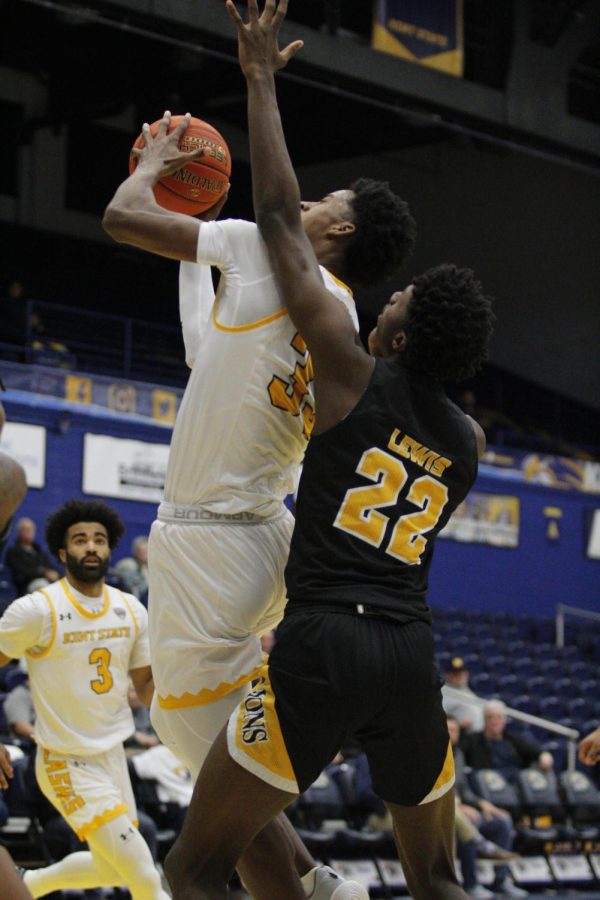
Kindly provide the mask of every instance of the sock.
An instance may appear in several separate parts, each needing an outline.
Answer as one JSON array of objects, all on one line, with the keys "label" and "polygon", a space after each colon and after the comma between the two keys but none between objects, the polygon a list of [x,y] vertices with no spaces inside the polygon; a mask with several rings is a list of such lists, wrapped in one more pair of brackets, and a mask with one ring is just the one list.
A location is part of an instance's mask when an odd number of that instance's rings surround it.
[{"label": "sock", "polygon": [[315,867],[299,879],[303,887],[307,897],[310,897],[313,892],[314,892],[316,884],[316,872],[319,867]]},{"label": "sock", "polygon": [[116,872],[111,879],[109,872],[103,876],[99,871],[90,852],[83,851],[70,854],[57,863],[43,868],[26,870],[23,881],[34,898],[41,897],[49,893],[63,889],[85,889],[89,888],[118,886],[120,880]]}]

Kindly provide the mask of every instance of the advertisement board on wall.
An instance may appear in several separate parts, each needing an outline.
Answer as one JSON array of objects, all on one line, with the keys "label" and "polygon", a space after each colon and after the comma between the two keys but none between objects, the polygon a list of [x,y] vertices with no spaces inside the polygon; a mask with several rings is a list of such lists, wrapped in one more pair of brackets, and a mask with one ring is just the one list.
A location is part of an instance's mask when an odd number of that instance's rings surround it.
[{"label": "advertisement board on wall", "polygon": [[169,446],[165,444],[126,439],[97,434],[85,433],[84,438],[82,489],[83,493],[146,502],[158,503],[162,500],[169,452]]},{"label": "advertisement board on wall", "polygon": [[439,538],[449,538],[460,542],[488,544],[497,547],[517,548],[519,543],[520,502],[519,497],[471,491],[463,503],[456,509],[445,528],[439,534]]}]

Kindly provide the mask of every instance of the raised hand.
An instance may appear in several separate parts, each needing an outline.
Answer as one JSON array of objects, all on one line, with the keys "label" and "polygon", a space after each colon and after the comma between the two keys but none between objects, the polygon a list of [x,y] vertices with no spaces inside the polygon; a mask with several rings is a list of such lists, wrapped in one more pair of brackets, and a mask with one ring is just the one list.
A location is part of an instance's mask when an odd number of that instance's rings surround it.
[{"label": "raised hand", "polygon": [[248,0],[248,25],[244,23],[233,1],[227,0],[226,7],[238,34],[238,48],[240,65],[244,74],[247,78],[265,71],[273,73],[286,66],[290,60],[303,47],[303,41],[299,40],[288,44],[283,50],[279,50],[278,41],[279,30],[285,18],[288,6],[288,0],[266,0],[262,14],[259,14],[258,0]]},{"label": "raised hand", "polygon": [[593,765],[600,762],[600,725],[597,729],[589,734],[580,741],[578,751],[579,760],[586,765]]},{"label": "raised hand", "polygon": [[178,145],[189,124],[191,117],[191,113],[186,113],[181,123],[169,133],[167,133],[171,120],[171,112],[166,110],[158,127],[157,135],[153,136],[148,123],[144,123],[142,127],[144,146],[140,148],[136,148],[131,151],[138,159],[138,168],[152,168],[159,179],[172,174],[179,169],[187,162],[197,159],[204,154],[204,148],[198,148],[190,152],[180,150]]}]

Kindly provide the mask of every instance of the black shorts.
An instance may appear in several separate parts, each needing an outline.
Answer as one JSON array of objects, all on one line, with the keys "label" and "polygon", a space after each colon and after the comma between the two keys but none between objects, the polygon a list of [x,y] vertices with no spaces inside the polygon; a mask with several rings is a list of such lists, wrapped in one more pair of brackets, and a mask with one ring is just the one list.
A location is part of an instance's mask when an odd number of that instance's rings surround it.
[{"label": "black shorts", "polygon": [[291,603],[278,630],[276,645],[250,695],[229,720],[229,753],[242,765],[275,786],[293,793],[307,789],[332,760],[349,734],[357,738],[367,755],[375,791],[385,800],[409,807],[435,799],[448,791],[454,782],[454,766],[440,690],[442,682],[435,659],[431,626],[419,621],[404,623],[390,618],[366,616],[344,611],[295,610]]}]

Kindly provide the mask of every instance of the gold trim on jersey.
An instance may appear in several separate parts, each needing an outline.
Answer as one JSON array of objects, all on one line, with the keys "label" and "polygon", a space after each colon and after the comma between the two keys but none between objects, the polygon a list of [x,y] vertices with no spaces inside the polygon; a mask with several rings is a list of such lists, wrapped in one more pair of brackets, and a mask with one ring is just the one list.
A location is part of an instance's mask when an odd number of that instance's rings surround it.
[{"label": "gold trim on jersey", "polygon": [[227,326],[220,322],[217,317],[217,306],[220,298],[221,290],[221,282],[220,280],[212,309],[212,316],[215,327],[219,330],[226,332],[233,333],[249,331],[267,324],[280,318],[287,314],[287,310],[285,307],[272,314],[250,323],[238,326]]},{"label": "gold trim on jersey", "polygon": [[454,757],[451,744],[449,740],[447,752],[442,769],[434,785],[429,793],[420,801],[419,806],[438,799],[447,793],[453,786],[455,782],[455,774]]},{"label": "gold trim on jersey", "polygon": [[341,287],[348,292],[350,296],[354,297],[353,290],[349,286],[340,279],[335,276],[330,270],[326,270],[328,274],[332,279],[335,282]]},{"label": "gold trim on jersey", "polygon": [[86,841],[86,836],[95,831],[99,828],[123,814],[128,814],[128,808],[126,804],[120,804],[107,811],[100,815],[96,815],[91,821],[78,828],[73,828],[81,841]]},{"label": "gold trim on jersey", "polygon": [[46,590],[42,589],[38,589],[44,596],[49,604],[51,615],[51,635],[49,644],[40,651],[36,651],[29,649],[25,652],[34,659],[39,659],[48,654],[54,644],[57,628],[57,620],[56,613],[53,602]]},{"label": "gold trim on jersey", "polygon": [[283,308],[277,312],[248,324],[237,326],[227,326],[218,321],[217,316],[217,299],[213,307],[213,320],[215,327],[219,330],[230,333],[243,332],[255,329],[265,325],[287,315],[287,308]]},{"label": "gold trim on jersey", "polygon": [[178,697],[171,694],[164,696],[158,695],[158,703],[161,708],[168,709],[187,708],[202,705],[206,705],[221,699],[244,684],[250,682],[260,674],[262,666],[260,665],[251,672],[243,675],[234,682],[222,682],[214,689],[202,688],[198,693],[194,694],[187,692]]},{"label": "gold trim on jersey", "polygon": [[103,607],[100,611],[95,613],[88,610],[82,605],[78,601],[73,594],[65,577],[60,582],[60,583],[68,599],[78,612],[86,618],[95,619],[100,617],[107,613],[110,607],[110,601],[108,589],[106,585],[104,586],[103,595]]},{"label": "gold trim on jersey", "polygon": [[134,626],[134,640],[137,640],[139,633],[139,628],[137,620],[127,599],[124,593],[119,590],[119,592],[132,618]]}]

